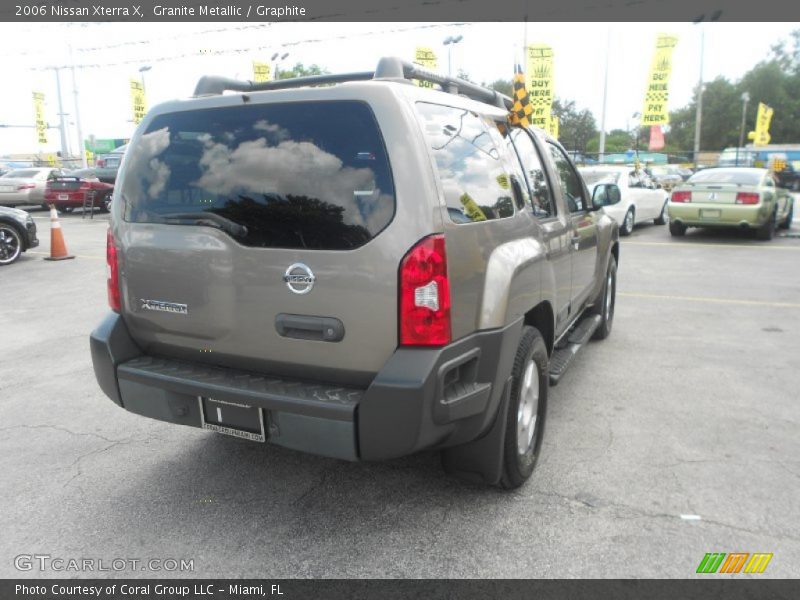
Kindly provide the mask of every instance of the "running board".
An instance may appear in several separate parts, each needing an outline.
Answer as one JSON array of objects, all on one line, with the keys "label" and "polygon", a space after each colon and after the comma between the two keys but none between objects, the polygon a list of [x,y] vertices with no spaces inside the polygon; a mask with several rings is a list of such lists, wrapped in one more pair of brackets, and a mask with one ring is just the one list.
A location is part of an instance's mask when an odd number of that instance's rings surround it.
[{"label": "running board", "polygon": [[563,375],[580,349],[592,336],[600,324],[602,319],[600,315],[594,315],[583,318],[568,335],[566,345],[560,348],[554,350],[549,362],[549,379],[551,387],[557,385]]}]

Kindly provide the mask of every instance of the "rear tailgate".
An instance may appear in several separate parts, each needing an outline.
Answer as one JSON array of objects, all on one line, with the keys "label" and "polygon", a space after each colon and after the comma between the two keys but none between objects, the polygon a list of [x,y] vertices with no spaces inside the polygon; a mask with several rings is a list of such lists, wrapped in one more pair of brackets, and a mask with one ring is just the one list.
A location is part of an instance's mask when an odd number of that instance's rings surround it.
[{"label": "rear tailgate", "polygon": [[385,146],[370,106],[360,101],[257,104],[164,114],[155,117],[143,135],[128,150],[119,194],[124,203],[124,221],[118,226],[124,317],[135,340],[153,354],[321,380],[335,380],[338,371],[350,371],[357,381],[378,370],[397,345],[397,272],[399,256],[380,242],[395,213],[395,190]]},{"label": "rear tailgate", "polygon": [[736,204],[737,195],[741,192],[752,193],[758,193],[755,188],[741,186],[734,184],[706,184],[691,186],[690,190],[692,194],[692,203],[725,204]]}]

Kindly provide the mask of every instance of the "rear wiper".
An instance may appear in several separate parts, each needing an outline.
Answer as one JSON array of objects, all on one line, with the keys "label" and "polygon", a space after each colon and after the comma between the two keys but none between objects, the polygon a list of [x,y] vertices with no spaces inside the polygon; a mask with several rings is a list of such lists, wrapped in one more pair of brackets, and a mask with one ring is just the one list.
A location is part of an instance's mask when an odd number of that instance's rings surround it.
[{"label": "rear wiper", "polygon": [[166,220],[173,220],[188,221],[192,224],[216,227],[236,237],[246,237],[248,232],[247,227],[231,220],[218,214],[209,212],[187,212],[183,213],[170,213],[159,215],[159,218]]}]

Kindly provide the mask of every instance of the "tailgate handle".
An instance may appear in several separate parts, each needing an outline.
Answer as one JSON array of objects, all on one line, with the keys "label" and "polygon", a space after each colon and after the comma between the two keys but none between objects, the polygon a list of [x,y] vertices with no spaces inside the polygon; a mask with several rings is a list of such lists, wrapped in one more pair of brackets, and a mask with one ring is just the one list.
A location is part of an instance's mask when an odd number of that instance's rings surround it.
[{"label": "tailgate handle", "polygon": [[275,324],[277,332],[282,336],[296,339],[337,342],[342,340],[345,332],[343,323],[338,319],[330,317],[324,317],[301,315],[296,315],[281,313],[276,316]]}]

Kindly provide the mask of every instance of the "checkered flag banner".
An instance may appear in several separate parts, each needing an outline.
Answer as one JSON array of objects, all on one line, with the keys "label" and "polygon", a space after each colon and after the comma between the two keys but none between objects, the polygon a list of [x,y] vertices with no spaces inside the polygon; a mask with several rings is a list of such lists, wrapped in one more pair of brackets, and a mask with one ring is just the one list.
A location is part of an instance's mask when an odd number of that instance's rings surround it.
[{"label": "checkered flag banner", "polygon": [[514,102],[509,115],[509,120],[512,125],[516,125],[524,127],[530,127],[533,110],[528,93],[525,86],[525,77],[519,65],[515,65],[515,74],[513,80],[513,98]]}]

